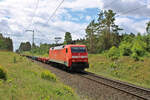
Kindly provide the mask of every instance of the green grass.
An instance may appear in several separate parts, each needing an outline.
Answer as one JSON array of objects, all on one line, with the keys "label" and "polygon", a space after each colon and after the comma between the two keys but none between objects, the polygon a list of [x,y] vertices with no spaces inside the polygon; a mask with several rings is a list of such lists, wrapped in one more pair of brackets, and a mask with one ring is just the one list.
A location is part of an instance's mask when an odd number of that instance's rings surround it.
[{"label": "green grass", "polygon": [[0,66],[2,66],[7,72],[7,79],[6,81],[2,80],[0,80],[0,100],[80,100],[79,96],[73,91],[73,89],[61,83],[57,77],[51,73],[47,71],[46,71],[48,79],[42,78],[41,75],[44,71],[45,73],[45,69],[35,64],[29,60],[14,53],[10,52],[0,52]]},{"label": "green grass", "polygon": [[42,55],[43,54],[33,53],[32,55],[32,52],[26,51],[27,52],[23,52],[20,54],[29,55],[30,55],[42,57],[49,57],[49,54],[46,53]]},{"label": "green grass", "polygon": [[103,76],[119,80],[124,81],[137,85],[148,88],[150,88],[150,58],[144,58],[144,61],[135,61],[133,58],[129,57],[121,57],[117,60],[113,61],[112,60],[108,58],[103,55],[97,54],[89,54],[89,58],[90,68],[88,69],[87,70]]}]

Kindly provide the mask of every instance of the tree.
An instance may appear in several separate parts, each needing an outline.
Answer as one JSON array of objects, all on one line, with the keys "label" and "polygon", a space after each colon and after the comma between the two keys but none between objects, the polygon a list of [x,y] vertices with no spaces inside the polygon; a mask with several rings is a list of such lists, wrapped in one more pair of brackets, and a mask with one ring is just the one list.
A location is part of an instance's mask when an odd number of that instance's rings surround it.
[{"label": "tree", "polygon": [[147,33],[150,34],[150,20],[147,24],[146,29]]},{"label": "tree", "polygon": [[20,44],[19,51],[30,51],[31,50],[31,46],[30,42],[26,42],[26,43],[23,42]]},{"label": "tree", "polygon": [[0,50],[4,50],[13,51],[13,44],[12,39],[3,37],[2,33],[1,35],[0,33]]},{"label": "tree", "polygon": [[101,11],[99,15],[97,26],[97,30],[99,37],[99,44],[101,51],[110,49],[112,46],[118,46],[120,42],[119,31],[123,29],[119,28],[119,26],[114,23],[115,19],[115,17],[116,13],[115,13],[111,10],[106,11],[105,9],[105,11]]},{"label": "tree", "polygon": [[30,42],[26,42],[26,51],[30,51],[31,50],[31,46]]},{"label": "tree", "polygon": [[95,34],[96,30],[95,25],[96,27],[96,24],[94,20],[92,21],[91,22],[87,27],[86,30],[86,35],[87,43],[88,51],[91,53],[96,53],[97,51],[96,47],[98,46],[96,44],[97,40],[96,36],[98,36]]},{"label": "tree", "polygon": [[72,37],[70,32],[66,32],[65,35],[64,45],[65,44],[71,44],[72,42]]}]

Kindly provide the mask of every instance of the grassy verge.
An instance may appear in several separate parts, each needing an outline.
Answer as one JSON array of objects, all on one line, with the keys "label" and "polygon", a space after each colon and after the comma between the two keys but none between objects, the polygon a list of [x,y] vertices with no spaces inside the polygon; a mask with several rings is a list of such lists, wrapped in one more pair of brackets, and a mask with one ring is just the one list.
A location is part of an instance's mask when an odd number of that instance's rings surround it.
[{"label": "grassy verge", "polygon": [[49,54],[46,53],[42,55],[42,54],[33,53],[32,55],[32,52],[22,52],[24,53],[20,53],[26,55],[31,55],[41,57],[49,57]]},{"label": "grassy verge", "polygon": [[148,88],[150,88],[150,58],[144,58],[144,61],[136,61],[133,59],[129,57],[122,57],[117,60],[113,61],[108,58],[107,59],[104,55],[96,54],[98,55],[93,54],[89,54],[89,58],[90,68],[88,69],[87,70],[103,76],[124,81],[137,85],[142,86]]},{"label": "grassy verge", "polygon": [[33,63],[27,59],[23,57],[21,57],[14,53],[10,52],[0,52],[0,66],[1,66],[6,70],[7,74],[7,80],[0,80],[0,100],[78,100],[80,99],[74,92],[71,88],[67,86],[62,84],[56,76],[48,71],[37,65]]}]

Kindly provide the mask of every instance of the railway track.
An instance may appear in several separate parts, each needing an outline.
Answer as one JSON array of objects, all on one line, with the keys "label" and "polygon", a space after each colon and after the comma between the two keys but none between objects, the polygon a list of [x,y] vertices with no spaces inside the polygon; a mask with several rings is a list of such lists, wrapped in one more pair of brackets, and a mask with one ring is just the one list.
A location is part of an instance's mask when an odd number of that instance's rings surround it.
[{"label": "railway track", "polygon": [[[80,73],[74,74],[79,76],[81,76],[79,77],[85,78],[96,83],[112,88],[127,94],[130,95],[134,96],[132,97],[137,97],[138,99],[136,100],[150,100],[150,89],[143,88],[138,86],[135,86],[135,85],[124,82],[123,82],[117,80],[105,78],[105,77],[98,75],[95,74],[90,72],[83,71]],[[31,59],[35,57],[28,56],[27,57]],[[33,60],[35,60],[34,58]]]},{"label": "railway track", "polygon": [[79,76],[90,80],[103,85],[113,88],[126,93],[138,98],[144,100],[150,100],[150,89],[148,89],[140,87],[124,82],[123,82],[116,80],[106,78],[102,76],[100,76],[90,72],[87,72],[83,71],[81,75],[80,73]]}]

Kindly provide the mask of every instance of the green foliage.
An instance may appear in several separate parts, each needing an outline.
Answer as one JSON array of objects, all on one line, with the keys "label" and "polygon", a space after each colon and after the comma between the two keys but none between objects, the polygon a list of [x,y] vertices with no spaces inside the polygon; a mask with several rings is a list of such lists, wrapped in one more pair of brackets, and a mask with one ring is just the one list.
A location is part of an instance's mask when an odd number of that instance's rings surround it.
[{"label": "green foliage", "polygon": [[7,73],[5,69],[1,66],[0,67],[0,79],[7,80]]},{"label": "green foliage", "polygon": [[3,37],[2,33],[1,35],[0,33],[0,50],[2,50],[13,51],[13,44],[12,39]]},{"label": "green foliage", "polygon": [[[57,95],[56,91],[57,89],[61,89],[63,93],[67,93],[64,89],[62,82],[58,81],[49,81],[46,79],[41,78],[41,73],[45,71],[45,69],[38,65],[33,63],[25,57],[21,57],[15,53],[10,52],[6,52],[2,51],[4,52],[0,52],[0,63],[6,70],[7,68],[7,81],[1,80],[0,78],[0,100],[10,100],[10,98],[14,100],[80,100],[79,96],[77,96],[74,92],[73,96],[65,94],[65,96],[61,96]],[[14,55],[15,56],[17,60],[17,64],[12,63]],[[30,65],[28,64],[31,63]]]},{"label": "green foliage", "polygon": [[120,57],[120,53],[119,49],[114,46],[111,48],[110,49],[108,52],[107,56],[113,60],[118,59]]},{"label": "green foliage", "polygon": [[144,35],[142,40],[146,43],[146,51],[149,52],[150,52],[150,34],[146,35]]},{"label": "green foliage", "polygon": [[135,60],[139,60],[139,57],[143,57],[146,53],[146,43],[144,41],[137,39],[136,39],[133,44],[132,49],[131,49],[133,53],[132,56]]},{"label": "green foliage", "polygon": [[115,59],[116,59],[120,56],[130,56],[134,59],[136,60],[134,61],[142,60],[142,56],[143,58],[147,53],[147,43],[144,41],[145,37],[140,35],[136,36],[130,35],[122,35],[124,36],[122,41],[119,46],[119,48],[117,48],[113,46],[108,52],[107,56],[114,60]]},{"label": "green foliage", "polygon": [[98,21],[91,21],[91,23],[87,26],[86,31],[87,46],[90,53],[98,53],[102,52],[106,50],[108,50],[113,46],[119,47],[117,46],[119,45],[121,38],[119,36],[119,31],[123,29],[120,29],[118,25],[115,24],[115,17],[116,13],[115,13],[111,10],[104,10],[106,11],[101,11],[99,14],[99,16],[97,20]]},{"label": "green foliage", "polygon": [[147,33],[150,34],[150,20],[147,24],[146,29]]},{"label": "green foliage", "polygon": [[73,96],[74,94],[74,93],[73,89],[68,86],[64,85],[62,87],[64,88],[59,88],[56,90],[56,94],[60,96],[67,96],[65,95]]},{"label": "green foliage", "polygon": [[[52,47],[56,46],[56,44],[40,44],[40,46],[36,46],[33,48],[32,49],[30,52],[31,54],[34,53],[36,55],[48,55],[49,53],[49,49]],[[59,43],[59,45],[60,45],[60,44]]]},{"label": "green foliage", "polygon": [[41,73],[41,78],[52,81],[56,82],[56,76],[49,71],[50,70],[46,70]]},{"label": "green foliage", "polygon": [[121,57],[122,56],[130,56],[132,53],[131,49],[132,45],[131,43],[127,42],[122,42],[119,47]]},{"label": "green foliage", "polygon": [[27,43],[22,42],[20,45],[19,50],[20,52],[25,51],[30,51],[31,50],[31,46],[30,42],[25,42]]},{"label": "green foliage", "polygon": [[133,57],[135,61],[139,61],[140,59],[141,58],[137,55],[138,54],[134,52],[131,56],[132,56],[132,59]]},{"label": "green foliage", "polygon": [[70,32],[66,32],[65,35],[64,45],[65,44],[71,44],[72,42],[72,37]]},{"label": "green foliage", "polygon": [[110,64],[110,67],[115,70],[117,68],[117,64],[114,62]]},{"label": "green foliage", "polygon": [[87,26],[86,31],[86,33],[87,45],[89,53],[96,53],[98,51],[96,47],[97,47],[97,45],[98,39],[96,33],[95,35],[96,27],[95,29],[96,24],[94,20]]}]

